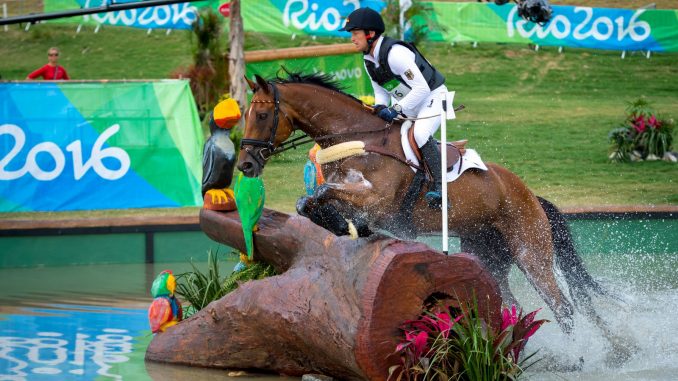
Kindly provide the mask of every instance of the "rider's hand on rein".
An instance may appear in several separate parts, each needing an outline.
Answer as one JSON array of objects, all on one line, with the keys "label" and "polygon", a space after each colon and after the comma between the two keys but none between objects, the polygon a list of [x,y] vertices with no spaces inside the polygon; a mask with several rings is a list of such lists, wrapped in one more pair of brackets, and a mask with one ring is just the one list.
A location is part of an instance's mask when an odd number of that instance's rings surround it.
[{"label": "rider's hand on rein", "polygon": [[379,111],[377,115],[384,120],[388,122],[393,122],[394,119],[400,115],[398,112],[391,107],[387,107],[389,108],[384,108]]},{"label": "rider's hand on rein", "polygon": [[387,106],[382,104],[377,104],[372,107],[371,110],[373,114],[377,114],[383,110],[383,109],[387,108]]}]

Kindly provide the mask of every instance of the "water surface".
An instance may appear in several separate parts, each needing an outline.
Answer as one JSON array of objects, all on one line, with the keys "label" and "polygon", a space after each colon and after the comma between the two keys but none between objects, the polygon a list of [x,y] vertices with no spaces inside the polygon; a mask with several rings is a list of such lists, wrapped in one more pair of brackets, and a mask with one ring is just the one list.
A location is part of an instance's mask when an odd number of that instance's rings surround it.
[{"label": "water surface", "polygon": [[[155,275],[166,268],[178,273],[191,269],[187,263],[157,263],[153,264],[132,264],[0,269],[0,380],[205,380],[282,380],[274,375],[249,374],[239,377],[228,371],[143,363],[144,352],[151,338],[146,312],[151,299],[148,291]],[[677,232],[655,221],[646,227],[641,236],[633,237],[639,230],[607,225],[594,227],[585,224],[574,227],[585,264],[594,277],[621,299],[594,298],[594,306],[623,348],[629,349],[630,357],[614,363],[612,347],[599,328],[581,316],[577,317],[575,333],[571,336],[565,336],[554,322],[546,325],[528,342],[527,353],[537,351],[536,358],[543,359],[528,370],[525,378],[532,380],[678,380],[678,320],[674,317],[678,309],[678,252],[675,248]],[[518,270],[511,273],[511,286],[526,312],[546,306]],[[551,312],[544,308],[537,317],[554,320]],[[231,270],[234,262],[222,264],[224,274]],[[458,242],[451,241],[450,252],[458,251]],[[435,237],[427,240],[435,247]]]}]

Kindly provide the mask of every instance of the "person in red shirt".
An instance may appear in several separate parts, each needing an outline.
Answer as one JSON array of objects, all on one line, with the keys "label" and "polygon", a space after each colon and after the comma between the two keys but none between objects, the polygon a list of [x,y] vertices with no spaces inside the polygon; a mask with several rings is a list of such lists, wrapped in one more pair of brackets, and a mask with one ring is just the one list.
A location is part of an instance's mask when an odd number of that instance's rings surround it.
[{"label": "person in red shirt", "polygon": [[41,77],[45,80],[68,80],[70,79],[65,69],[57,63],[59,55],[59,49],[53,47],[48,50],[48,63],[36,70],[29,74],[26,79],[32,80]]}]

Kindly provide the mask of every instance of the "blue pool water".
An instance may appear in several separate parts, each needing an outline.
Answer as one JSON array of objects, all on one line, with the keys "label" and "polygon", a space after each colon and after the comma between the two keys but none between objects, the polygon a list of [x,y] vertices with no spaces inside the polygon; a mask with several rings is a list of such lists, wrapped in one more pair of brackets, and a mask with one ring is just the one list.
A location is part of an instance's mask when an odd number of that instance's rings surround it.
[{"label": "blue pool water", "polygon": [[126,375],[133,376],[144,371],[143,364],[137,364],[138,370],[134,366],[121,368],[119,364],[129,364],[132,359],[142,354],[150,335],[146,311],[141,309],[58,304],[52,304],[42,308],[24,307],[13,313],[2,314],[0,324],[0,380],[93,380],[99,378],[122,379]]},{"label": "blue pool water", "polygon": [[[145,349],[152,338],[146,314],[151,300],[149,293],[151,282],[160,271],[170,268],[176,274],[190,270],[189,263],[158,263],[154,264],[126,264],[0,269],[0,380],[131,380],[135,381],[222,380],[286,380],[274,375],[250,374],[238,377],[232,372],[144,362]],[[564,336],[555,323],[547,324],[528,342],[527,351],[539,351],[537,356],[547,358],[528,371],[525,380],[555,380],[604,381],[645,380],[661,381],[678,379],[678,321],[675,316],[678,306],[678,231],[674,220],[642,222],[628,228],[585,222],[574,227],[578,248],[592,276],[622,298],[621,302],[594,298],[595,308],[615,333],[633,344],[633,355],[622,364],[612,366],[606,361],[611,348],[598,329],[580,317],[573,337]],[[510,287],[527,312],[546,306],[519,271],[513,270]],[[584,362],[576,371],[563,371],[550,365],[560,360],[572,363]],[[537,317],[554,320],[552,314],[545,308]],[[235,262],[223,262],[223,275],[230,271]],[[197,266],[204,270],[207,254]],[[450,251],[458,250],[458,243],[451,242]],[[439,245],[435,238],[430,238],[432,247]]]}]

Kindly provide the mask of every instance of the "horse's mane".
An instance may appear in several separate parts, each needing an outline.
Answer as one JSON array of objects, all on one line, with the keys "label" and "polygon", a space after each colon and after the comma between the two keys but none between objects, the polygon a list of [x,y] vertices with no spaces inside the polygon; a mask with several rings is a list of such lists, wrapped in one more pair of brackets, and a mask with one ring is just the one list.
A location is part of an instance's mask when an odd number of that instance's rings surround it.
[{"label": "horse's mane", "polygon": [[273,82],[280,84],[298,83],[301,84],[310,84],[320,86],[335,91],[352,99],[362,104],[362,101],[349,94],[344,91],[344,87],[335,80],[331,74],[318,73],[305,74],[298,72],[291,72],[282,66],[282,70],[287,74],[287,78],[282,78],[279,74]]}]

